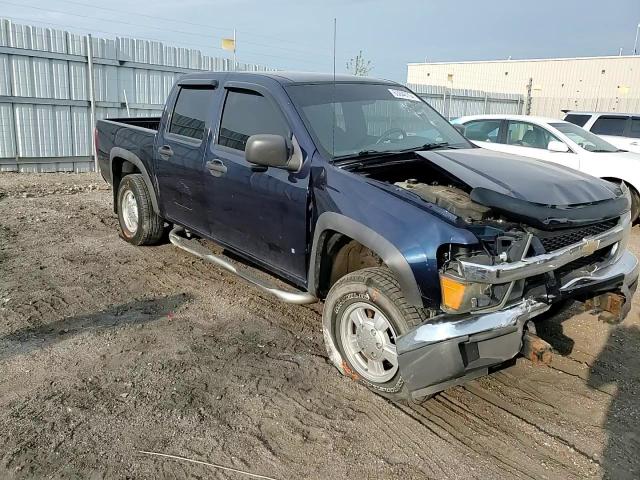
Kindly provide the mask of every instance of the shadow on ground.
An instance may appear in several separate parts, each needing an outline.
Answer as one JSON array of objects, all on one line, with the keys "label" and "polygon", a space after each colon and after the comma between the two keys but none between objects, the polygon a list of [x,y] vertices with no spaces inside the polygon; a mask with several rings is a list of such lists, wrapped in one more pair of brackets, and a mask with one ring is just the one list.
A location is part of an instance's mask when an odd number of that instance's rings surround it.
[{"label": "shadow on ground", "polygon": [[603,452],[602,463],[605,479],[640,479],[640,465],[637,460],[640,449],[640,417],[638,413],[638,403],[640,399],[640,327],[620,325],[611,331],[606,345],[598,356],[591,369],[587,385],[595,389],[613,383],[617,386],[608,409],[604,427],[607,431],[607,443]]},{"label": "shadow on ground", "polygon": [[117,305],[99,312],[70,317],[53,322],[34,327],[25,327],[0,338],[0,362],[16,355],[27,354],[35,350],[47,347],[70,338],[75,335],[88,333],[120,326],[143,324],[155,321],[175,311],[190,299],[186,293],[148,300],[136,301]]},{"label": "shadow on ground", "polygon": [[535,319],[536,328],[538,336],[549,343],[557,353],[563,356],[569,355],[573,351],[575,340],[564,334],[563,323],[566,320],[581,312],[582,308],[582,304],[578,302],[563,302],[560,304],[552,306],[552,308]]}]

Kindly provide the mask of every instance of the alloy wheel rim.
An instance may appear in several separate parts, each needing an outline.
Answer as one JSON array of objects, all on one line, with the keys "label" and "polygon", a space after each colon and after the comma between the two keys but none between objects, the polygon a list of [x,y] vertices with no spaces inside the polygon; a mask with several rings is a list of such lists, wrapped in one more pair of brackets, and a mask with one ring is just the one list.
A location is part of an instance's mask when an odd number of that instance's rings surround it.
[{"label": "alloy wheel rim", "polygon": [[126,228],[131,232],[135,234],[136,230],[137,232],[139,218],[138,217],[138,209],[137,202],[133,193],[131,190],[127,190],[123,195],[122,204],[123,218]]},{"label": "alloy wheel rim", "polygon": [[349,362],[360,376],[372,382],[379,383],[384,383],[392,379],[398,370],[398,361],[396,347],[397,335],[394,328],[384,314],[377,308],[369,303],[357,302],[347,307],[341,319],[340,332],[342,345]]}]

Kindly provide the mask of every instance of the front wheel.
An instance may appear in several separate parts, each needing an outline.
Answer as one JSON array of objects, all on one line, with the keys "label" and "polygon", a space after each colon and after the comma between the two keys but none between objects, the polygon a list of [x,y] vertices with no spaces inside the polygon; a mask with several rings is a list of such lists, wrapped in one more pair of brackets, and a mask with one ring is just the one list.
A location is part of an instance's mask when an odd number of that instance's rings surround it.
[{"label": "front wheel", "polygon": [[400,374],[396,344],[398,338],[428,318],[425,311],[408,304],[393,274],[387,268],[378,267],[362,269],[346,275],[336,282],[328,293],[325,303],[323,315],[328,316],[332,330],[332,338],[343,360],[342,369],[343,373],[359,381],[374,391],[392,399],[406,399],[408,394],[404,380]]}]

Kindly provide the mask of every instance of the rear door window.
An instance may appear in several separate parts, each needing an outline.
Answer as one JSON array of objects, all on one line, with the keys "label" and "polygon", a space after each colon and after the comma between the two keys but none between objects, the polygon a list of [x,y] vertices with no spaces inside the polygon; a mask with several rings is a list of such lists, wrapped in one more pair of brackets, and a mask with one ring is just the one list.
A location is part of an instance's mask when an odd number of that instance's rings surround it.
[{"label": "rear door window", "polygon": [[474,121],[465,124],[465,136],[470,140],[494,143],[498,143],[501,120],[480,120]]},{"label": "rear door window", "polygon": [[213,105],[214,91],[210,89],[181,88],[174,109],[169,127],[169,133],[178,135],[198,140],[202,140],[204,137],[206,122],[213,110]]},{"label": "rear door window", "polygon": [[631,123],[630,132],[629,136],[633,138],[640,138],[640,117],[633,117]]},{"label": "rear door window", "polygon": [[218,137],[218,144],[232,149],[244,151],[249,137],[256,134],[274,134],[289,137],[289,128],[282,114],[271,101],[258,93],[247,90],[230,90],[227,95]]},{"label": "rear door window", "polygon": [[625,129],[628,117],[620,116],[600,116],[595,122],[591,128],[591,132],[596,134],[616,136],[624,136]]},{"label": "rear door window", "polygon": [[564,119],[566,121],[582,127],[586,124],[586,122],[590,119],[591,115],[585,114],[567,114]]}]

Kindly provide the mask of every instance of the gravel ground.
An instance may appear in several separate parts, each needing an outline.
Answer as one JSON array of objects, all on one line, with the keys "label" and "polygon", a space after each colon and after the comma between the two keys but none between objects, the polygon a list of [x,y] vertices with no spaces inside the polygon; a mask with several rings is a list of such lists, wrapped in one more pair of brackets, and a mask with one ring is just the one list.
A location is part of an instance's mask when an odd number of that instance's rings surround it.
[{"label": "gravel ground", "polygon": [[[417,407],[391,403],[338,374],[325,357],[318,307],[283,305],[239,280],[168,245],[135,248],[120,240],[107,186],[94,175],[37,174],[1,174],[0,183],[0,478],[205,478],[240,479],[248,476],[180,460],[145,455],[140,450],[188,457],[278,479],[399,478],[640,478],[640,307],[637,295],[632,313],[622,325],[611,326],[580,310],[579,303],[538,326],[539,332],[557,351],[551,366],[537,366],[521,358],[505,369],[461,387],[451,388]],[[635,227],[630,248],[640,254],[640,229]]]}]

